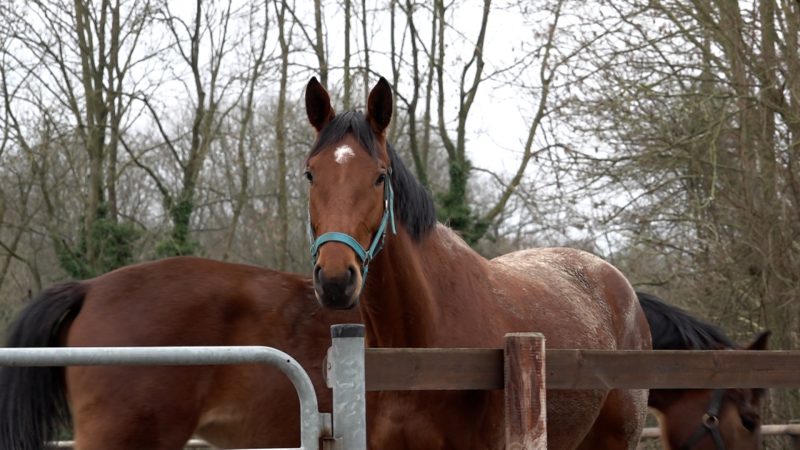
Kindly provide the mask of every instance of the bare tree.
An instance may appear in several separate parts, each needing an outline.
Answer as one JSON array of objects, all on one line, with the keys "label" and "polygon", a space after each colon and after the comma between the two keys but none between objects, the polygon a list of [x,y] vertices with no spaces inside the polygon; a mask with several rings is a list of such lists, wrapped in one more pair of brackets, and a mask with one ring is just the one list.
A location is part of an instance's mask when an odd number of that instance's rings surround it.
[{"label": "bare tree", "polygon": [[[395,95],[405,103],[407,113],[408,147],[413,159],[415,171],[420,182],[425,186],[429,186],[428,175],[428,161],[427,154],[420,149],[417,126],[417,108],[420,96],[422,77],[419,59],[418,45],[420,38],[414,19],[414,14],[416,7],[411,0],[407,0],[403,8],[406,18],[406,22],[410,35],[409,39],[411,47],[411,72],[412,82],[410,98],[400,93]],[[399,82],[398,70],[395,68],[395,83]],[[434,67],[433,59],[429,57],[429,66]]]},{"label": "bare tree", "polygon": [[362,42],[364,57],[362,70],[364,89],[364,99],[368,98],[370,87],[369,76],[371,68],[370,63],[369,41],[368,30],[368,13],[366,4],[366,0],[361,0],[361,16]]},{"label": "bare tree", "polygon": [[352,5],[352,0],[344,0],[344,50],[343,85],[344,89],[343,98],[343,110],[349,110],[352,96],[352,82],[350,61],[351,57],[351,40],[350,35],[351,31]]},{"label": "bare tree", "polygon": [[[205,3],[201,0],[196,0],[192,23],[187,23],[179,16],[172,13],[166,4],[160,13],[159,20],[166,27],[178,56],[191,72],[192,82],[184,85],[194,104],[191,116],[191,125],[187,142],[169,135],[164,121],[170,118],[157,108],[151,95],[142,95],[138,97],[149,111],[173,164],[177,165],[180,175],[180,185],[173,190],[158,172],[142,162],[132,149],[127,149],[130,156],[151,178],[158,188],[163,198],[163,202],[172,223],[169,237],[159,244],[157,253],[163,256],[172,255],[193,254],[199,246],[190,236],[192,216],[196,208],[195,201],[203,167],[213,142],[218,136],[223,123],[248,90],[232,90],[236,76],[227,76],[223,72],[224,63],[243,38],[230,32],[229,26],[235,15],[240,14],[241,10],[234,10],[232,1],[225,2],[218,11],[216,2]],[[208,55],[200,55],[203,46],[206,38],[209,50]],[[208,62],[203,64],[204,56]]]},{"label": "bare tree", "polygon": [[449,164],[449,188],[441,197],[441,213],[453,228],[461,232],[467,241],[474,242],[486,231],[486,224],[476,222],[467,198],[467,188],[471,167],[466,151],[466,125],[468,117],[483,76],[484,62],[483,49],[491,4],[491,0],[484,0],[479,32],[474,44],[474,49],[471,56],[463,66],[459,80],[459,96],[456,121],[455,141],[448,130],[445,112],[445,50],[447,46],[445,36],[447,9],[443,0],[436,0],[435,7],[438,23],[438,54],[437,63],[438,107],[438,127],[439,135],[447,152]]},{"label": "bare tree", "polygon": [[[657,289],[730,329],[743,340],[763,327],[774,331],[772,343],[780,348],[798,346],[800,266],[796,241],[800,232],[797,217],[798,116],[797,85],[798,49],[798,5],[794,2],[765,1],[752,4],[722,1],[632,2],[598,2],[612,14],[596,21],[581,38],[586,42],[594,40],[585,68],[585,83],[575,83],[572,107],[562,109],[583,136],[609,145],[601,151],[572,147],[569,155],[576,165],[570,167],[585,196],[595,192],[594,204],[600,204],[592,225],[617,242],[620,262],[640,285]],[[773,411],[786,419],[796,414],[797,400],[775,400]],[[650,257],[650,264],[627,263],[623,260],[639,261]]]},{"label": "bare tree", "polygon": [[321,0],[314,0],[313,12],[314,16],[314,30],[310,32],[304,23],[305,21],[299,17],[295,5],[286,3],[287,11],[292,17],[294,22],[292,27],[297,26],[304,37],[307,44],[311,49],[317,61],[317,66],[315,69],[318,73],[320,81],[324,86],[328,86],[329,74],[329,68],[328,64],[326,42],[324,38],[325,32],[324,25],[322,20],[323,14],[323,10]]},{"label": "bare tree", "polygon": [[275,149],[277,154],[278,210],[279,225],[278,230],[278,264],[280,269],[287,270],[289,254],[288,246],[289,236],[289,217],[287,179],[287,170],[286,103],[288,79],[290,44],[291,30],[286,30],[285,25],[286,8],[284,1],[279,9],[276,1],[275,7],[278,22],[279,42],[281,52],[280,75],[280,84],[277,109],[275,116]]},{"label": "bare tree", "polygon": [[[260,36],[256,35],[256,30],[250,29],[250,40],[256,39],[252,53],[252,66],[248,75],[244,80],[243,88],[246,92],[244,102],[240,110],[241,118],[239,125],[237,145],[237,153],[239,174],[239,190],[234,200],[234,207],[227,233],[222,259],[227,261],[230,257],[231,250],[243,209],[250,198],[248,194],[250,169],[247,160],[247,146],[253,142],[248,138],[254,114],[256,87],[266,71],[267,54],[266,52],[268,33],[270,27],[269,14],[269,7],[265,3],[262,8],[263,22],[256,21],[253,28],[260,28]],[[283,23],[284,18],[279,15],[279,23]]]},{"label": "bare tree", "polygon": [[[125,248],[135,237],[128,226],[117,227],[118,214],[116,184],[119,135],[123,133],[123,123],[131,103],[124,90],[131,71],[149,57],[137,55],[139,38],[151,23],[151,3],[147,0],[130,2],[123,7],[120,2],[104,1],[98,4],[78,0],[71,2],[53,0],[30,2],[24,13],[12,8],[3,10],[3,20],[17,28],[10,33],[16,52],[6,52],[6,61],[25,68],[27,74],[25,83],[43,90],[56,106],[69,112],[75,135],[80,141],[88,157],[87,200],[83,209],[83,224],[77,244],[71,245],[63,240],[62,257],[66,267],[74,276],[86,276],[99,273],[130,261],[128,252],[115,246],[108,237],[113,236]],[[24,132],[18,125],[15,130],[19,138]],[[51,111],[54,106],[44,106]],[[12,122],[20,123],[12,117]]]}]

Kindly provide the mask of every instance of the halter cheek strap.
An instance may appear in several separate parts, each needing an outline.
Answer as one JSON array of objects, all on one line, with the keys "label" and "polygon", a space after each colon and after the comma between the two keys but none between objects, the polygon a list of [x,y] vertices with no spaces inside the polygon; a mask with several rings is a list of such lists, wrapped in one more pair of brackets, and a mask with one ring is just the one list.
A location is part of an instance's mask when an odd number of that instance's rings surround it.
[{"label": "halter cheek strap", "polygon": [[726,449],[719,430],[719,416],[723,398],[725,393],[725,389],[717,389],[713,391],[711,403],[708,410],[703,417],[703,422],[701,426],[679,450],[690,450],[703,438],[706,433],[710,434],[717,450],[726,450]]},{"label": "halter cheek strap", "polygon": [[[368,248],[364,249],[356,239],[346,233],[338,232],[328,232],[321,235],[314,240],[311,247],[311,255],[313,263],[316,264],[319,254],[320,247],[324,244],[330,242],[338,242],[349,246],[356,254],[361,262],[362,287],[366,279],[370,263],[383,247],[387,230],[387,225],[390,225],[393,234],[397,234],[393,206],[393,189],[391,181],[391,169],[389,169],[384,184],[384,212],[379,226],[374,235],[372,242]],[[311,229],[311,223],[309,218],[309,235],[313,240],[313,232]]]}]

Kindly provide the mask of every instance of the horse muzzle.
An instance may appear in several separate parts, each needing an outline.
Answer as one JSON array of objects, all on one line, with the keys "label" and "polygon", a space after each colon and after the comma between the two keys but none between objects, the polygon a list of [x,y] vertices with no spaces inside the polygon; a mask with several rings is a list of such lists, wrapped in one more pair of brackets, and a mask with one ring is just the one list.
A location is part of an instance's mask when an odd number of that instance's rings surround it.
[{"label": "horse muzzle", "polygon": [[355,266],[349,265],[343,270],[335,271],[325,270],[320,264],[316,264],[313,273],[313,281],[316,297],[322,306],[331,309],[350,309],[357,305],[362,285],[361,273]]}]

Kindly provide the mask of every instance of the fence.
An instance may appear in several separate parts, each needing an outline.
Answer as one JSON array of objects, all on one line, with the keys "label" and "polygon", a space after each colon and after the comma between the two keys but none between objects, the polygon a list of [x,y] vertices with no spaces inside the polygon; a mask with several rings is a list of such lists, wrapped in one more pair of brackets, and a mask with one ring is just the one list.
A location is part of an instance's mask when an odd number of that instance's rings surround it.
[{"label": "fence", "polygon": [[[506,448],[545,449],[547,445],[544,411],[546,389],[573,389],[650,388],[673,389],[702,388],[800,388],[800,351],[697,350],[619,351],[545,349],[544,336],[538,333],[506,334],[505,349],[365,349],[366,390],[473,389],[506,389],[506,417],[521,417],[522,420],[506,421]],[[527,411],[524,405],[533,405]]]},{"label": "fence", "polygon": [[800,351],[621,351],[545,349],[545,338],[539,333],[516,333],[506,335],[504,349],[448,349],[364,348],[364,326],[344,324],[332,327],[332,346],[328,353],[326,379],[333,392],[333,415],[319,412],[313,387],[307,374],[291,356],[268,347],[143,347],[0,349],[0,365],[35,366],[92,365],[203,365],[257,363],[276,365],[288,375],[297,390],[301,406],[301,446],[299,450],[318,449],[321,438],[325,450],[366,450],[365,392],[385,390],[477,390],[504,389],[506,400],[506,426],[506,448],[546,449],[546,389],[676,388],[800,388]]},{"label": "fence", "polygon": [[505,389],[506,417],[515,419],[506,421],[506,448],[546,449],[546,389],[567,389],[658,388],[666,389],[717,388],[800,388],[800,351],[761,351],[731,350],[709,351],[666,350],[654,351],[625,351],[548,349],[545,353],[545,338],[539,333],[506,334],[504,349],[417,349],[385,348],[365,349],[365,391],[395,390],[467,390]]}]

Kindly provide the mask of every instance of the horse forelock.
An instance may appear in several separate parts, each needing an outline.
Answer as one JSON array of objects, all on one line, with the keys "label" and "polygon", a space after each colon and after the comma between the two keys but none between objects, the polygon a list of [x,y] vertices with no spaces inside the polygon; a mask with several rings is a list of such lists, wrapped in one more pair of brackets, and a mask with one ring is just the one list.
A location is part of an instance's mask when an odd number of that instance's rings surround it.
[{"label": "horse forelock", "polygon": [[[391,180],[394,191],[394,202],[395,214],[398,219],[405,227],[410,236],[418,242],[436,226],[436,213],[433,200],[427,189],[420,183],[398,155],[393,146],[387,143],[386,148],[392,169]],[[349,111],[336,116],[321,131],[308,156],[306,161],[328,148],[337,148],[339,144],[348,134],[353,135],[361,146],[372,158],[376,159],[380,158],[380,150],[377,138],[364,114],[359,111]]]},{"label": "horse forelock", "polygon": [[310,152],[307,159],[308,159],[318,154],[325,149],[336,145],[343,140],[346,135],[351,134],[356,138],[361,146],[372,158],[378,158],[380,153],[377,141],[373,132],[364,114],[360,111],[353,110],[345,112],[334,117],[320,132],[315,143]]}]

